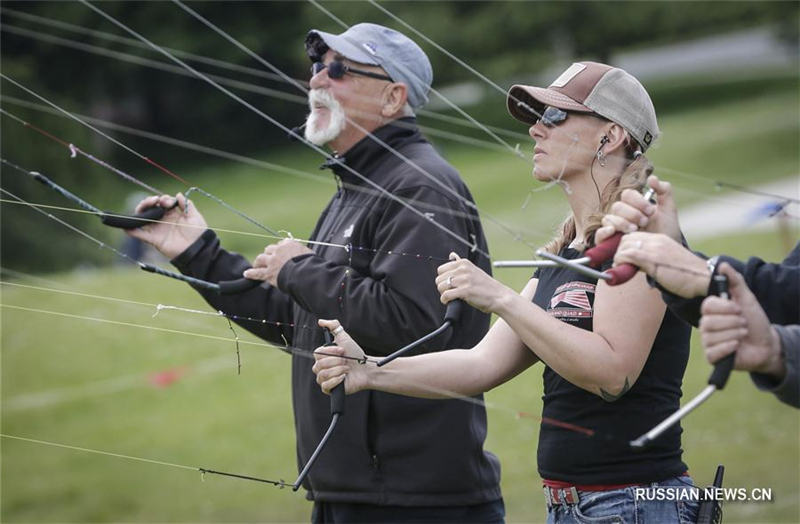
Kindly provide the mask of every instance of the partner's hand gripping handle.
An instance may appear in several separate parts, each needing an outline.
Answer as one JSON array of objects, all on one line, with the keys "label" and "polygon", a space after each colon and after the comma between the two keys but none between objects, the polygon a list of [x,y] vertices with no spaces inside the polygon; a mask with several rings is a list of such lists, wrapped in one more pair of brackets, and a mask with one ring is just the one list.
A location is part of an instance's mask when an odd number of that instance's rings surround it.
[{"label": "partner's hand gripping handle", "polygon": [[166,212],[165,208],[155,206],[146,209],[142,212],[133,216],[113,214],[107,211],[100,215],[101,221],[104,225],[117,228],[126,229],[133,229],[147,225],[162,218]]},{"label": "partner's hand gripping handle", "polygon": [[[608,260],[612,259],[617,250],[623,234],[618,232],[601,243],[585,251],[584,255],[590,258],[589,266],[597,269],[600,265]],[[612,277],[605,282],[612,286],[624,283],[633,278],[638,271],[637,267],[629,263],[625,263],[604,272]]]},{"label": "partner's hand gripping handle", "polygon": [[452,326],[457,325],[463,312],[466,303],[460,299],[455,299],[448,303],[445,314],[443,323],[439,328],[402,348],[381,359],[377,364],[378,367],[382,367],[397,358],[417,347],[423,343],[437,336]]},{"label": "partner's hand gripping handle", "polygon": [[[719,390],[723,389],[732,371],[735,359],[735,351],[717,362],[708,380],[708,384],[713,385]],[[712,294],[725,298],[729,298],[728,283],[728,278],[724,275],[714,275],[712,279],[711,288]]]}]

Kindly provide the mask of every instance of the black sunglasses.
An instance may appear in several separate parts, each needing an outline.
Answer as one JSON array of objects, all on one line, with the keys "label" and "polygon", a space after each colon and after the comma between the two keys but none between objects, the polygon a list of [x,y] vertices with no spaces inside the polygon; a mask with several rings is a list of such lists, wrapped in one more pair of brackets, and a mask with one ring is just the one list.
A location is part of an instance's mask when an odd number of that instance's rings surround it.
[{"label": "black sunglasses", "polygon": [[320,61],[314,62],[311,67],[311,73],[313,77],[324,69],[328,68],[328,76],[333,79],[340,79],[346,74],[354,74],[391,82],[393,82],[392,78],[386,75],[375,73],[368,71],[356,69],[349,66],[338,60],[333,60],[327,65]]},{"label": "black sunglasses", "polygon": [[547,127],[554,127],[566,120],[568,113],[561,109],[550,106],[546,106],[541,115],[537,120]]}]

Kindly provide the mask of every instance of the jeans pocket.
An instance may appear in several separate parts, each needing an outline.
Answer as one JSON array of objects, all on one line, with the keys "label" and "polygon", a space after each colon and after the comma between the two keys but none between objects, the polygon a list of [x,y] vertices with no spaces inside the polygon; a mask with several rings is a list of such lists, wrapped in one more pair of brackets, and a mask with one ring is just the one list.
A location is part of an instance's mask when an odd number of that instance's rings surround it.
[{"label": "jeans pocket", "polygon": [[[583,513],[578,505],[573,506],[573,514],[576,521],[581,523],[592,524],[624,524],[623,517],[619,514],[602,514],[602,508],[596,508],[596,511],[583,510],[593,514],[591,517]],[[598,515],[593,513],[601,513]]]},{"label": "jeans pocket", "polygon": [[[573,516],[577,522],[596,524],[623,524],[625,521],[624,515],[631,512],[633,508],[624,490],[611,490],[613,491],[593,492],[580,492],[581,501],[572,507]],[[627,507],[631,511],[626,510]]]}]

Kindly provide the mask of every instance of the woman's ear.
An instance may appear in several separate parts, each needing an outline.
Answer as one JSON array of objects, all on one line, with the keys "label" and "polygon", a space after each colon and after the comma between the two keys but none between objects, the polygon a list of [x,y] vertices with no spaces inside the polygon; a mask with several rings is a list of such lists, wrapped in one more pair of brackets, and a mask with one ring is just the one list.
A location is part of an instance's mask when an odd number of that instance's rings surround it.
[{"label": "woman's ear", "polygon": [[384,118],[390,118],[401,112],[407,101],[407,88],[405,84],[399,83],[391,83],[384,89],[381,114]]},{"label": "woman's ear", "polygon": [[615,123],[611,123],[605,130],[600,139],[599,146],[605,154],[610,154],[619,151],[624,152],[627,143],[630,139],[627,131],[621,126]]}]

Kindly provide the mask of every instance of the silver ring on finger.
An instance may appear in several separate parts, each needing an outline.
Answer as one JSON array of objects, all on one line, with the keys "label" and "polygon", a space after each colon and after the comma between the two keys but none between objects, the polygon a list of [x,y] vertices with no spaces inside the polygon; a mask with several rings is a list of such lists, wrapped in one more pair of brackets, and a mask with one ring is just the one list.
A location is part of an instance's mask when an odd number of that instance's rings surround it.
[{"label": "silver ring on finger", "polygon": [[344,331],[344,329],[342,325],[337,326],[332,332],[332,333],[334,336]]},{"label": "silver ring on finger", "polygon": [[448,288],[451,289],[455,287],[453,283],[453,276],[451,275],[450,277],[449,275],[446,281]]}]

